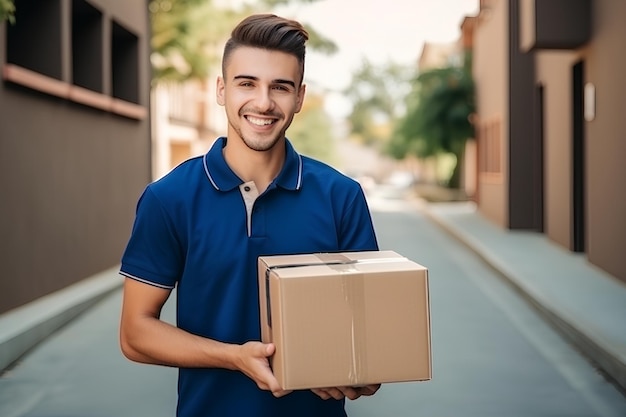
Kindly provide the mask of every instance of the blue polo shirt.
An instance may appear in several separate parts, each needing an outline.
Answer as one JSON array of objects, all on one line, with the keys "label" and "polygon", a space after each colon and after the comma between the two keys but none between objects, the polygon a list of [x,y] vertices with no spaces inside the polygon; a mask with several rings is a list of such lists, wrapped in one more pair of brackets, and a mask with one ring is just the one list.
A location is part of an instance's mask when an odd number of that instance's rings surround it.
[{"label": "blue polo shirt", "polygon": [[[378,249],[370,214],[362,189],[356,182],[323,163],[298,154],[287,139],[285,163],[280,173],[260,196],[253,182],[245,183],[229,168],[222,154],[226,138],[219,138],[206,155],[188,160],[161,179],[147,186],[139,201],[132,233],[122,259],[121,275],[164,289],[177,289],[177,326],[189,332],[224,342],[240,344],[253,340],[260,340],[257,258],[263,255],[348,251]],[[278,399],[269,392],[260,390],[255,383],[241,372],[222,369],[179,369],[179,398],[177,416],[182,417],[271,416],[326,417],[345,416],[343,401],[323,400],[308,390],[297,391]]]}]

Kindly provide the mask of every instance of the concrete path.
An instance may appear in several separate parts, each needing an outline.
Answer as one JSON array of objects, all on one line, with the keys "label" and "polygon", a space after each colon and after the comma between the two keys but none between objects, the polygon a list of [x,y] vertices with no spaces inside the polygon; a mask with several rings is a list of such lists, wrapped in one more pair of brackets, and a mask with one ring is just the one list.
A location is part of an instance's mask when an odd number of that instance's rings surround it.
[{"label": "concrete path", "polygon": [[504,230],[489,222],[477,212],[474,203],[424,204],[424,211],[438,224],[473,251],[496,270],[530,302],[537,308],[548,321],[559,329],[562,334],[626,391],[626,283],[620,281],[588,262],[585,255],[568,251],[552,242],[541,233]]}]

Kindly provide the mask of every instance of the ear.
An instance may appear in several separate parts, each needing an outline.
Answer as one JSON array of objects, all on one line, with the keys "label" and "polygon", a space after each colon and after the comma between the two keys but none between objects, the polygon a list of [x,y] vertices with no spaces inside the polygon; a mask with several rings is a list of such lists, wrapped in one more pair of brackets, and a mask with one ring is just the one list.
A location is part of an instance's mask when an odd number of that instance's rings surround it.
[{"label": "ear", "polygon": [[223,106],[225,105],[225,99],[224,95],[225,91],[225,85],[224,80],[222,76],[218,76],[217,78],[216,85],[216,100],[218,105]]},{"label": "ear", "polygon": [[302,84],[299,89],[298,93],[297,94],[297,99],[295,113],[299,113],[301,111],[305,96],[306,90],[306,85]]}]

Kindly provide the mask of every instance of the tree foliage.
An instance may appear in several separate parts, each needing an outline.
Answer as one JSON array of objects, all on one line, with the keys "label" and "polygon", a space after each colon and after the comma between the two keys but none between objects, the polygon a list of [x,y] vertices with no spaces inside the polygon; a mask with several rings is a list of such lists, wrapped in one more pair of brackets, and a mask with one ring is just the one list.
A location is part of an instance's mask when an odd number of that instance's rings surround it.
[{"label": "tree foliage", "polygon": [[302,109],[300,113],[296,115],[287,133],[287,135],[299,152],[303,154],[323,161],[332,164],[335,157],[334,139],[331,119],[325,111],[323,97],[308,93]]},{"label": "tree foliage", "polygon": [[15,15],[15,9],[14,0],[0,0],[0,23],[6,20],[10,22],[10,23],[14,23]]},{"label": "tree foliage", "polygon": [[183,81],[189,79],[200,79],[208,75],[211,67],[217,64],[219,59],[218,46],[228,31],[239,17],[234,10],[217,7],[209,0],[151,0],[149,6],[152,29],[151,45],[152,49],[151,59],[153,68],[153,76],[156,81],[172,80],[177,81]]},{"label": "tree foliage", "polygon": [[352,112],[348,117],[352,133],[360,137],[365,144],[372,144],[384,142],[388,139],[384,133],[386,129],[381,129],[381,125],[392,125],[402,110],[402,97],[407,93],[403,88],[407,81],[406,68],[393,63],[378,67],[373,65],[370,61],[364,59],[361,66],[352,76],[351,82],[344,92],[353,104]]},{"label": "tree foliage", "polygon": [[[156,82],[165,81],[183,81],[191,79],[202,79],[208,76],[221,59],[221,46],[237,23],[247,15],[291,2],[312,2],[317,0],[260,0],[254,3],[245,3],[236,9],[229,6],[221,6],[210,0],[151,0],[149,6],[152,29],[151,45],[152,49],[151,59],[153,68],[153,77]],[[309,26],[305,26],[310,33],[309,47],[325,53],[334,53],[337,49],[336,45]]]},{"label": "tree foliage", "polygon": [[427,71],[419,75],[414,82],[413,89],[407,98],[407,112],[403,119],[399,122],[388,150],[394,157],[402,157],[408,154],[414,154],[422,158],[431,156],[441,153],[453,153],[457,159],[457,164],[449,185],[455,188],[458,184],[458,176],[466,140],[474,135],[473,127],[470,121],[470,116],[475,112],[474,85],[468,65],[464,67],[449,67]]}]

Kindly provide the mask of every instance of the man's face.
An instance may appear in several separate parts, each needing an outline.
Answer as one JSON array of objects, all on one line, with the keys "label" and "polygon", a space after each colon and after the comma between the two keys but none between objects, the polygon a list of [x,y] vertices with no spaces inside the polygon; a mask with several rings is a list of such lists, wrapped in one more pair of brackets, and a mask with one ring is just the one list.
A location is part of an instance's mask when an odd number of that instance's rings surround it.
[{"label": "man's face", "polygon": [[294,114],[299,112],[302,106],[305,90],[304,85],[300,85],[301,81],[300,64],[295,56],[281,52],[249,47],[239,47],[232,52],[226,63],[224,74],[217,81],[217,102],[225,107],[229,124],[228,133],[228,140],[242,140],[248,148],[258,151],[265,151],[270,149],[280,140],[284,138],[287,129],[293,120]]}]

